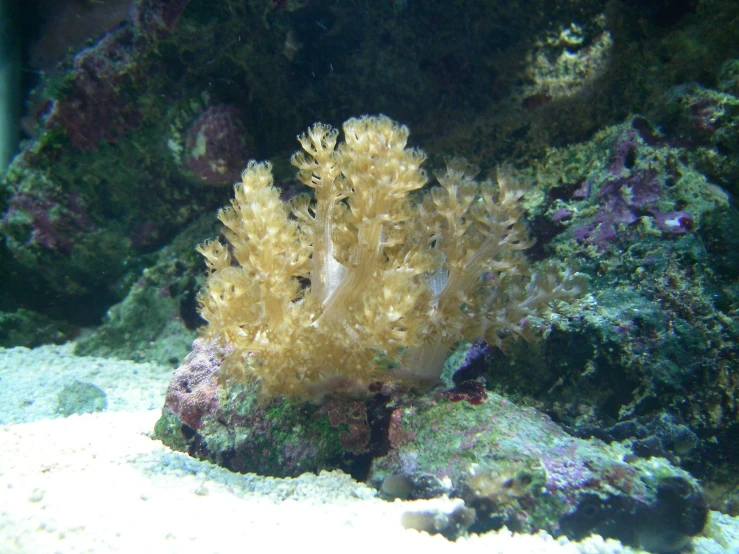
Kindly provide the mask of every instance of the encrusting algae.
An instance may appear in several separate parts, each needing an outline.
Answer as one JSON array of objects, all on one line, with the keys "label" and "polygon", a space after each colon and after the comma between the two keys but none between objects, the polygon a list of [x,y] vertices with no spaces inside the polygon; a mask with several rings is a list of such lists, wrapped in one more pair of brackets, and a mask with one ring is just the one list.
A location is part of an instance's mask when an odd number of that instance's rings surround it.
[{"label": "encrusting algae", "polygon": [[300,195],[288,203],[281,201],[279,188],[274,187],[270,164],[250,161],[230,205],[219,212],[226,243],[211,241],[199,246],[210,270],[206,286],[200,296],[201,314],[208,323],[205,334],[232,347],[221,369],[221,380],[257,378],[264,397],[319,401],[329,394],[367,395],[377,383],[423,388],[437,383],[449,349],[456,341],[483,338],[490,344],[500,346],[503,338],[529,335],[529,319],[542,314],[554,301],[574,298],[584,291],[584,277],[567,268],[563,273],[552,267],[533,275],[522,252],[530,246],[519,201],[524,191],[500,168],[496,180],[476,181],[478,169],[457,158],[448,161],[446,171],[435,175],[438,185],[423,193],[412,194],[428,183],[422,150],[406,148],[409,129],[382,115],[348,119],[343,126],[344,141],[337,145],[339,131],[319,122],[298,138],[303,150],[291,158],[301,182],[314,190],[314,196]]}]

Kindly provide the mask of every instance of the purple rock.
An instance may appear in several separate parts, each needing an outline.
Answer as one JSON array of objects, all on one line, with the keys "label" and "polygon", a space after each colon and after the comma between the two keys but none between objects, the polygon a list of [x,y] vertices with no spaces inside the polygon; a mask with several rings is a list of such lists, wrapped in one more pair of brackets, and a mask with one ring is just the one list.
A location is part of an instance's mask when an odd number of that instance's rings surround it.
[{"label": "purple rock", "polygon": [[475,529],[479,532],[505,527],[520,532],[531,532],[542,529],[557,535],[579,538],[595,533],[656,551],[671,551],[679,548],[702,529],[708,514],[705,498],[696,480],[664,459],[641,459],[627,456],[628,452],[594,439],[586,440],[570,436],[547,416],[530,408],[522,408],[493,393],[477,405],[466,402],[449,402],[442,392],[434,398],[402,403],[393,410],[388,431],[389,449],[386,455],[374,458],[368,481],[380,489],[386,479],[403,479],[408,483],[445,483],[445,491],[418,486],[407,492],[409,498],[432,498],[442,493],[463,499],[476,513]]},{"label": "purple rock", "polygon": [[186,137],[186,154],[185,163],[189,170],[202,182],[209,185],[226,185],[235,182],[239,177],[248,160],[254,155],[253,140],[246,128],[237,109],[228,105],[220,104],[209,107],[197,118],[188,131]]},{"label": "purple rock", "polygon": [[219,406],[217,395],[218,384],[216,375],[225,351],[215,343],[204,339],[196,339],[193,344],[193,350],[175,371],[165,396],[165,409],[177,413],[181,421],[192,429],[197,431],[202,425],[203,418],[216,412]]}]

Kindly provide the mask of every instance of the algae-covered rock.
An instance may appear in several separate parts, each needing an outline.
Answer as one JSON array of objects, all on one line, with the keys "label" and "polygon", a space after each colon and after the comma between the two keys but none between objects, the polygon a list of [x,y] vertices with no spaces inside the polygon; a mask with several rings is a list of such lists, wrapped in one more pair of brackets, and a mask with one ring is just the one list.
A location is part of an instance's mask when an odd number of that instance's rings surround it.
[{"label": "algae-covered rock", "polygon": [[75,414],[91,413],[105,410],[107,407],[107,396],[103,390],[93,384],[79,381],[65,385],[58,395],[58,412],[66,417]]},{"label": "algae-covered rock", "polygon": [[205,215],[197,219],[174,238],[168,246],[150,256],[149,267],[143,270],[139,278],[131,287],[124,299],[109,309],[102,324],[87,335],[79,339],[75,346],[75,354],[156,362],[175,367],[188,353],[196,334],[195,329],[203,323],[196,311],[197,302],[196,295],[201,285],[201,261],[192,247],[216,234],[217,230],[211,215]]},{"label": "algae-covered rock", "polygon": [[[480,532],[506,527],[523,533],[543,530],[577,539],[594,532],[661,553],[681,546],[702,529],[708,512],[702,491],[695,479],[663,458],[642,459],[632,455],[628,448],[594,439],[586,440],[570,436],[548,417],[532,408],[522,408],[496,394],[487,395],[480,382],[466,382],[448,391],[403,397],[379,393],[371,400],[330,399],[320,406],[282,401],[259,402],[257,383],[221,385],[217,373],[226,350],[213,342],[200,339],[195,342],[193,351],[176,371],[167,392],[163,414],[155,428],[156,436],[169,446],[236,471],[275,476],[296,476],[303,472],[339,468],[377,487],[386,498],[428,499],[447,495],[464,501],[463,509],[455,509],[441,532],[454,537],[465,530]],[[422,516],[407,523],[410,527],[427,529]]]},{"label": "algae-covered rock", "polygon": [[0,312],[0,346],[5,347],[22,346],[30,348],[51,342],[56,343],[62,343],[74,337],[76,328],[65,321],[56,320],[30,310],[20,309],[14,311]]},{"label": "algae-covered rock", "polygon": [[219,384],[216,375],[225,351],[212,342],[198,338],[193,345],[193,351],[175,372],[167,392],[163,414],[156,426],[155,433],[165,444],[239,472],[251,472],[274,476],[296,476],[307,471],[317,472],[322,469],[341,468],[350,473],[357,457],[368,449],[370,429],[364,403],[356,401],[328,403],[318,406],[280,401],[264,404],[257,400],[258,388],[255,383],[231,384],[224,389]]},{"label": "algae-covered rock", "polygon": [[660,458],[643,459],[632,456],[628,449],[596,440],[582,440],[568,435],[548,417],[531,408],[522,408],[494,393],[486,398],[468,397],[466,401],[453,401],[465,397],[443,393],[429,399],[402,403],[393,409],[387,434],[389,443],[388,453],[373,460],[367,481],[387,493],[388,481],[395,482],[392,490],[398,491],[398,481],[406,480],[405,496],[411,498],[435,497],[443,493],[464,499],[467,506],[476,510],[476,520],[469,530],[480,532],[507,526],[511,530],[529,533],[543,528],[552,534],[580,538],[595,532],[657,553],[678,549],[702,529],[707,517],[707,507],[701,488],[693,477]]}]

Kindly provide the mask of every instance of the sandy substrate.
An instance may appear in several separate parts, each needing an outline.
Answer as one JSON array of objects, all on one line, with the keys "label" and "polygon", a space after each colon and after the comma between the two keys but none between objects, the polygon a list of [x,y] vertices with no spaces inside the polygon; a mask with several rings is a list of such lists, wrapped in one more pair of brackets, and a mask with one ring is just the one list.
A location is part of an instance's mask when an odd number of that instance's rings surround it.
[{"label": "sandy substrate", "polygon": [[[44,347],[33,350],[21,349],[0,350],[0,460],[0,554],[91,553],[223,553],[291,549],[328,552],[353,551],[448,551],[498,553],[607,553],[632,552],[616,542],[594,537],[577,544],[544,535],[523,536],[502,532],[452,541],[402,528],[401,514],[419,509],[417,503],[380,501],[373,490],[337,471],[284,480],[236,474],[172,451],[150,437],[171,371],[159,366],[72,356],[69,347]],[[108,397],[108,409],[101,413],[58,417],[56,399],[63,385],[76,381],[89,382],[103,389]],[[739,552],[739,525],[734,519],[714,513],[705,536],[694,539],[694,553]]]}]

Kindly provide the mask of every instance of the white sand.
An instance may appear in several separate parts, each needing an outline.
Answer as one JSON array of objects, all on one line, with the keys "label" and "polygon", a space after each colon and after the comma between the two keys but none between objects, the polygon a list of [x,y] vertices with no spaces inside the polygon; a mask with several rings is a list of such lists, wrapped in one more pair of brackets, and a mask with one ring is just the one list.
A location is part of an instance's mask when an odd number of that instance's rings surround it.
[{"label": "white sand", "polygon": [[[339,472],[305,475],[295,479],[277,479],[235,474],[170,450],[150,437],[171,371],[157,366],[71,356],[69,347],[44,347],[33,350],[19,349],[0,350],[0,422],[12,422],[0,428],[0,554],[165,553],[222,553],[293,549],[330,552],[349,551],[452,551],[496,553],[605,553],[632,552],[616,542],[594,537],[578,544],[545,535],[523,536],[500,532],[450,542],[440,537],[403,529],[400,523],[401,513],[414,509],[414,503],[387,503],[376,498],[373,490]],[[108,393],[109,407],[106,412],[56,418],[56,396],[63,385],[76,380],[94,383]],[[734,519],[714,514],[708,537],[694,539],[695,553],[736,552],[738,523]]]}]

